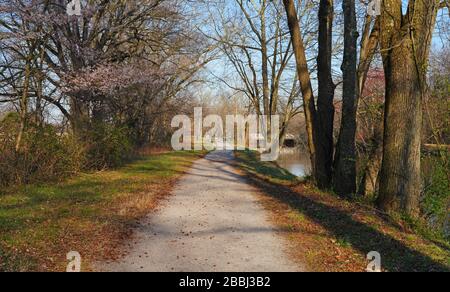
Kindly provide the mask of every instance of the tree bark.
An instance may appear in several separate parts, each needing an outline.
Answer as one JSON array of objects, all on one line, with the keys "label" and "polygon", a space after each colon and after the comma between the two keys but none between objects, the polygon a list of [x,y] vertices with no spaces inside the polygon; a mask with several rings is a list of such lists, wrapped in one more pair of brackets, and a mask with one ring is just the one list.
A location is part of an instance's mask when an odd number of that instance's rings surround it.
[{"label": "tree bark", "polygon": [[317,175],[316,180],[319,188],[326,189],[331,188],[334,147],[333,130],[335,109],[333,104],[334,98],[335,86],[333,82],[331,71],[332,51],[332,31],[334,7],[333,0],[321,0],[319,11],[319,24],[318,55],[317,59],[318,67],[318,92],[317,109],[318,121],[320,129],[317,133],[317,161],[316,165],[317,169]]},{"label": "tree bark", "polygon": [[426,82],[427,62],[438,9],[440,2],[435,0],[423,0],[409,1],[408,12],[403,16],[401,1],[385,0],[382,11],[381,20],[380,45],[383,59],[386,82],[386,92],[384,145],[382,166],[380,177],[380,192],[378,200],[379,207],[388,212],[393,211],[405,213],[413,217],[418,215],[421,186],[421,140],[422,118],[422,101],[427,92]]},{"label": "tree bark", "polygon": [[317,121],[312,85],[306,57],[305,50],[301,34],[298,17],[296,12],[294,0],[283,0],[283,1],[287,16],[288,24],[291,36],[292,44],[295,56],[297,69],[297,73],[299,80],[303,99],[303,103],[305,114],[305,121],[308,140],[308,148],[309,148],[313,177],[317,178],[316,149],[315,137]]},{"label": "tree bark", "polygon": [[[364,92],[368,73],[379,43],[380,17],[374,18],[368,14],[365,19],[363,34],[361,40],[360,54],[357,74],[358,86],[358,107]],[[379,175],[381,167],[382,155],[382,146],[383,131],[382,126],[374,125],[375,129],[376,129],[374,134],[368,156],[368,161],[364,167],[361,180],[358,189],[358,195],[365,196],[372,194],[378,193],[379,187]]]},{"label": "tree bark", "polygon": [[349,196],[356,193],[356,147],[355,143],[357,126],[356,119],[358,91],[357,90],[357,40],[358,36],[356,19],[355,4],[355,0],[343,0],[344,22],[344,58],[342,67],[343,75],[343,98],[342,119],[339,139],[336,151],[334,175],[333,184],[335,192],[341,196]]},{"label": "tree bark", "polygon": [[270,97],[269,73],[268,61],[268,57],[267,38],[266,27],[265,10],[266,4],[264,0],[262,6],[260,18],[261,24],[261,64],[262,68],[263,90],[263,99],[264,113],[268,118],[268,129],[271,129],[270,124],[271,126],[271,120]]},{"label": "tree bark", "polygon": [[380,177],[380,191],[378,203],[383,210],[390,211],[405,211],[409,214],[417,214],[421,186],[420,179],[420,161],[422,114],[421,92],[418,85],[420,81],[415,69],[410,42],[406,39],[402,45],[392,50],[389,56],[385,56],[386,92],[384,146],[382,167]]},{"label": "tree bark", "polygon": [[358,189],[358,194],[362,196],[366,196],[368,195],[377,193],[379,189],[379,175],[381,167],[382,156],[383,152],[382,145],[375,144],[371,150],[369,154],[367,163],[364,169],[360,185]]},{"label": "tree bark", "polygon": [[358,92],[359,94],[358,101],[364,91],[367,79],[367,75],[374,56],[379,43],[379,39],[380,19],[378,18],[376,19],[372,29],[371,28],[372,20],[372,16],[367,16],[365,21],[364,30],[361,42],[360,57],[358,67]]},{"label": "tree bark", "polygon": [[20,121],[19,132],[16,139],[15,152],[19,152],[21,145],[25,129],[26,121],[28,110],[28,99],[29,89],[31,74],[31,67],[29,58],[27,58],[24,73],[24,80],[23,89],[20,101]]}]

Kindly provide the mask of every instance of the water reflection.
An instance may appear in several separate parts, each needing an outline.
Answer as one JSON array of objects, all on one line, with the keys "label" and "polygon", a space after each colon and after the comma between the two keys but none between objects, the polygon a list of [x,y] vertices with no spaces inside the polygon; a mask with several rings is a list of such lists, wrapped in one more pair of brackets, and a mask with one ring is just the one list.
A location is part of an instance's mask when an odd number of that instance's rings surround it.
[{"label": "water reflection", "polygon": [[298,150],[287,149],[283,149],[277,162],[279,166],[287,170],[291,173],[299,177],[304,177],[311,174],[311,162],[308,153]]}]

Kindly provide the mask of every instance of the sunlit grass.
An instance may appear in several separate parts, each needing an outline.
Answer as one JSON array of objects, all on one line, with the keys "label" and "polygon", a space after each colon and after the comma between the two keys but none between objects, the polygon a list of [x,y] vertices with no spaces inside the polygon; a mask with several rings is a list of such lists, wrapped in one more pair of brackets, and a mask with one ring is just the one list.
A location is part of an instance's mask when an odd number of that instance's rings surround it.
[{"label": "sunlit grass", "polygon": [[0,271],[43,270],[63,269],[66,253],[75,249],[89,258],[97,257],[95,253],[106,253],[101,249],[109,244],[108,240],[116,240],[123,228],[148,212],[155,207],[158,198],[170,192],[174,179],[182,175],[199,156],[197,152],[173,152],[146,157],[115,171],[106,171],[80,175],[58,184],[31,185],[0,190]]},{"label": "sunlit grass", "polygon": [[274,183],[285,185],[292,185],[300,182],[300,178],[299,178],[292,174],[288,171],[284,169],[279,167],[275,162],[261,162],[259,158],[259,154],[254,151],[247,150],[245,151],[235,151],[235,155],[240,163],[240,167],[244,169],[248,172],[268,181]]}]

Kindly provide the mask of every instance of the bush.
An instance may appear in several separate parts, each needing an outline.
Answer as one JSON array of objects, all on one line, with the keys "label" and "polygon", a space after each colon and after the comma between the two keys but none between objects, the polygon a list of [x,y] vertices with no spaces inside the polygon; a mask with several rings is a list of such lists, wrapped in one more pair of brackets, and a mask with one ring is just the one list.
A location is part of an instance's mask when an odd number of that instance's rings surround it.
[{"label": "bush", "polygon": [[104,123],[96,123],[86,133],[85,141],[87,141],[87,167],[95,169],[100,169],[120,166],[131,157],[133,146],[132,148],[133,143],[131,141],[128,129],[125,127],[120,127]]},{"label": "bush", "polygon": [[449,238],[448,230],[445,230],[448,226],[450,199],[449,165],[445,162],[449,160],[448,154],[444,154],[445,158],[433,156],[428,156],[424,158],[424,178],[425,186],[421,205],[422,213],[431,228],[439,233],[444,234]]},{"label": "bush", "polygon": [[67,133],[59,134],[56,127],[52,125],[38,125],[28,122],[25,129],[19,151],[15,150],[16,139],[20,126],[19,116],[15,113],[9,113],[0,123],[0,186],[6,186],[60,180],[81,170],[100,169],[119,166],[131,157],[132,145],[127,128],[118,127],[105,123],[98,123],[89,127],[79,139],[75,139],[73,135]]},{"label": "bush", "polygon": [[67,176],[80,170],[84,163],[83,147],[79,146],[72,137],[58,134],[55,127],[51,125],[47,125],[39,126],[32,123],[28,123],[24,132],[21,144],[19,151],[15,151],[16,137],[19,127],[19,119],[18,115],[13,113],[6,116],[0,123],[0,185],[3,186],[31,183],[65,178]]}]

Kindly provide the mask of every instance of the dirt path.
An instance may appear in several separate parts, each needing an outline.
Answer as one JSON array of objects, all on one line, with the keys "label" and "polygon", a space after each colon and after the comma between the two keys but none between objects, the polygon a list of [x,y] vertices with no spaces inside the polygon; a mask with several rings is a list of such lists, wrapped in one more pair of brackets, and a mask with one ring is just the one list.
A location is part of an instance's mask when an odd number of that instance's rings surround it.
[{"label": "dirt path", "polygon": [[302,267],[291,260],[285,253],[287,245],[283,237],[276,233],[276,229],[268,219],[268,214],[258,203],[253,187],[246,183],[245,179],[235,173],[233,167],[228,164],[233,158],[232,152],[214,152],[195,163],[190,171],[178,183],[172,196],[162,204],[158,211],[144,220],[140,228],[136,230],[136,237],[127,256],[119,262],[102,264],[100,269],[105,271],[200,272],[218,272],[237,271],[241,272],[288,271],[303,271]]}]

